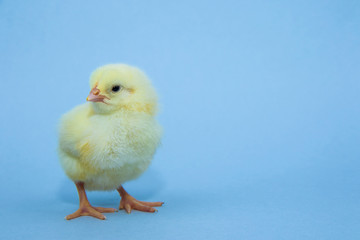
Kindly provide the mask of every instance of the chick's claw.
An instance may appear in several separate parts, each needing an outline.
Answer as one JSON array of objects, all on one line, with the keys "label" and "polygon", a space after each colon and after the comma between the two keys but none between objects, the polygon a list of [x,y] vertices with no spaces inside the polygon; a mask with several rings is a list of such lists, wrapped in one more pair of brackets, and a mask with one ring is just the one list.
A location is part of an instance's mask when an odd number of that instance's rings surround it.
[{"label": "chick's claw", "polygon": [[71,214],[66,216],[65,219],[68,220],[69,220],[83,216],[91,216],[105,221],[106,217],[94,208],[91,206],[82,206],[75,212]]},{"label": "chick's claw", "polygon": [[132,209],[145,212],[154,212],[158,211],[156,209],[152,207],[141,203],[135,199],[123,198],[122,197],[120,204],[119,209],[125,209],[127,213],[131,213],[131,211]]},{"label": "chick's claw", "polygon": [[75,212],[65,217],[66,220],[69,220],[83,216],[90,216],[103,220],[107,219],[106,218],[102,213],[109,213],[117,211],[117,210],[113,208],[93,207],[89,202],[87,198],[83,182],[75,182],[78,191],[80,203],[79,209]]},{"label": "chick's claw", "polygon": [[141,201],[137,200],[126,192],[122,186],[118,190],[121,196],[121,199],[119,207],[120,210],[124,208],[127,213],[131,213],[132,209],[145,212],[157,212],[158,210],[152,207],[157,207],[162,206],[163,202],[149,202]]}]

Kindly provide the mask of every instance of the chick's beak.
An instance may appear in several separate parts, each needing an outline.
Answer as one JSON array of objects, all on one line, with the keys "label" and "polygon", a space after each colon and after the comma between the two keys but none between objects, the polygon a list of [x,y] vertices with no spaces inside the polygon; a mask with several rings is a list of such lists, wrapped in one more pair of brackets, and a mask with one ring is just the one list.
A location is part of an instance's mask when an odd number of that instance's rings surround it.
[{"label": "chick's beak", "polygon": [[109,98],[105,96],[100,94],[100,89],[97,88],[97,85],[94,85],[96,86],[92,89],[91,90],[86,100],[88,101],[97,102],[101,102],[105,103],[104,98],[109,99]]}]

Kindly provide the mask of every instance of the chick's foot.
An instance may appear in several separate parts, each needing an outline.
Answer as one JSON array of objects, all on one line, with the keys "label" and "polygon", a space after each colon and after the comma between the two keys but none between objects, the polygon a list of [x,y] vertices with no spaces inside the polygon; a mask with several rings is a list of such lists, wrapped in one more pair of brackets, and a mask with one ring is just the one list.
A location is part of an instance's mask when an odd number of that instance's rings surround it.
[{"label": "chick's foot", "polygon": [[136,210],[146,212],[155,212],[158,210],[152,207],[157,207],[162,206],[164,202],[146,202],[137,200],[126,192],[124,188],[121,185],[121,187],[117,189],[121,197],[120,206],[119,204],[119,209],[125,209],[126,212],[130,214],[133,209]]},{"label": "chick's foot", "polygon": [[75,182],[78,191],[80,203],[79,209],[75,212],[65,217],[66,220],[70,220],[78,217],[85,216],[90,216],[103,220],[107,219],[106,218],[102,213],[108,213],[117,211],[117,209],[111,208],[95,207],[91,206],[87,198],[84,187],[84,183],[82,182]]},{"label": "chick's foot", "polygon": [[66,220],[70,220],[81,216],[90,216],[103,220],[107,219],[106,218],[101,212],[96,210],[94,207],[90,206],[81,206],[77,211],[71,214],[66,216],[65,218]]}]

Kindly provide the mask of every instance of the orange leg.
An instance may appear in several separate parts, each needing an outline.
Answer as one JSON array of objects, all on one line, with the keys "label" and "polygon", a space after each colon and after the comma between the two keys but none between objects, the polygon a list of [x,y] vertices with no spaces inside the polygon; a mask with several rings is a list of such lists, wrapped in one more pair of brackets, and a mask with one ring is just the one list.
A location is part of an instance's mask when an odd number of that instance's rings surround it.
[{"label": "orange leg", "polygon": [[157,207],[162,206],[164,202],[146,202],[137,200],[126,192],[124,188],[121,186],[117,189],[121,197],[120,206],[119,204],[119,209],[125,209],[127,213],[130,213],[132,209],[145,212],[154,212],[158,210],[152,207]]},{"label": "orange leg", "polygon": [[113,208],[109,208],[95,207],[91,206],[87,198],[86,193],[84,187],[84,183],[82,182],[76,182],[75,184],[77,188],[79,197],[80,204],[79,209],[75,212],[65,217],[66,220],[70,220],[81,216],[90,216],[103,220],[107,219],[106,218],[102,213],[108,213],[117,211],[117,210]]}]

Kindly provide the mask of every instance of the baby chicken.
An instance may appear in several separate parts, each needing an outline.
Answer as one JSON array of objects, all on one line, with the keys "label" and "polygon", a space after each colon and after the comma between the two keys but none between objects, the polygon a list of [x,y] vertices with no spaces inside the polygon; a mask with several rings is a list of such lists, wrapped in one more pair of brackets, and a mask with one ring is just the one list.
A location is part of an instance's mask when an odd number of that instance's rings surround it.
[{"label": "baby chicken", "polygon": [[118,210],[111,208],[93,207],[88,201],[85,190],[117,190],[121,197],[119,209],[125,209],[128,214],[133,209],[148,212],[155,212],[157,206],[161,206],[164,202],[146,202],[137,200],[127,193],[121,184],[129,180],[134,179],[143,173],[148,167],[159,144],[162,130],[154,117],[157,109],[157,95],[146,75],[137,68],[123,64],[109,64],[96,69],[91,76],[90,81],[91,92],[87,98],[88,103],[76,107],[62,117],[59,130],[59,154],[60,162],[67,176],[75,183],[79,195],[80,205],[78,211],[65,217],[68,220],[82,216],[90,216],[105,220],[105,216],[101,213],[114,212]]}]

